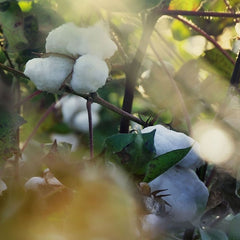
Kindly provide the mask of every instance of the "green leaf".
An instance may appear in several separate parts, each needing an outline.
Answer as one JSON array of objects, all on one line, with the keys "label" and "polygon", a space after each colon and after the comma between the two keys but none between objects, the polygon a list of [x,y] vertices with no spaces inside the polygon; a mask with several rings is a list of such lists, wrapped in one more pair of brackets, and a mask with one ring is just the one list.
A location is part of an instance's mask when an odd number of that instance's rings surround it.
[{"label": "green leaf", "polygon": [[154,154],[155,156],[154,140],[155,130],[149,133],[145,133],[141,134],[142,133],[118,134],[114,135],[106,139],[105,145],[106,147],[106,156],[116,163],[123,167],[127,172],[138,175],[142,175],[145,174],[148,162],[153,159]]},{"label": "green leaf", "polygon": [[131,134],[133,133],[129,134],[117,134],[107,138],[105,142],[107,148],[114,153],[119,152],[125,147],[133,141],[135,137],[135,134]]},{"label": "green leaf", "polygon": [[149,182],[151,181],[163,173],[176,164],[186,156],[192,147],[187,147],[189,148],[175,150],[164,154],[157,157],[152,160],[148,163],[147,170],[143,181],[145,182]]},{"label": "green leaf", "polygon": [[6,159],[12,156],[12,155],[17,149],[16,142],[17,144],[17,131],[20,126],[26,122],[22,117],[15,113],[11,113],[6,110],[2,107],[0,110],[0,159]]},{"label": "green leaf", "polygon": [[[233,71],[234,65],[220,52],[217,48],[213,48],[213,49],[205,51],[203,59],[207,61],[211,66],[213,68],[218,72],[224,77],[227,79],[230,79]],[[229,55],[234,59],[236,58],[236,54],[232,53],[234,52],[228,50]]]},{"label": "green leaf", "polygon": [[228,238],[226,234],[222,231],[217,229],[205,229],[207,230],[200,229],[201,240],[228,240]]},{"label": "green leaf", "polygon": [[9,7],[5,8],[2,8],[6,11],[2,11],[0,15],[0,21],[2,26],[3,32],[7,39],[8,43],[8,51],[13,51],[17,49],[21,49],[25,47],[27,43],[27,41],[24,35],[24,21],[23,16],[21,10],[18,5],[17,1],[7,1],[6,7],[7,6]]},{"label": "green leaf", "polygon": [[198,9],[201,4],[202,0],[190,0],[192,1],[186,0],[172,0],[169,6],[169,9],[172,10],[185,10],[194,11]]},{"label": "green leaf", "polygon": [[191,36],[191,32],[189,28],[183,23],[178,20],[173,20],[171,27],[172,33],[174,38],[179,41],[183,40]]}]

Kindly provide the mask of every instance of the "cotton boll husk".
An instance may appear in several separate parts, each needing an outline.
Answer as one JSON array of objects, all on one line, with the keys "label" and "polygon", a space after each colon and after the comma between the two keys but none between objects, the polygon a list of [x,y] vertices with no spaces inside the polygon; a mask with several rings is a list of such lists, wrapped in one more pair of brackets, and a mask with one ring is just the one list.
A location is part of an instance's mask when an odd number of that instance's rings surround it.
[{"label": "cotton boll husk", "polygon": [[59,143],[68,143],[72,145],[71,147],[71,151],[73,152],[76,151],[79,145],[79,141],[78,137],[74,134],[59,134],[55,133],[51,135],[51,140],[54,141],[56,140],[58,144]]},{"label": "cotton boll husk", "polygon": [[156,152],[156,156],[162,155],[163,154],[174,150],[186,148],[192,146],[193,146],[189,153],[180,161],[177,165],[182,167],[195,169],[201,166],[202,165],[202,161],[199,154],[199,144],[189,137],[183,133],[178,132],[171,130],[168,129],[161,125],[154,125],[156,126],[151,126],[146,128],[142,130],[142,133],[153,132],[151,131],[156,130],[154,138],[154,145]]},{"label": "cotton boll husk", "polygon": [[166,194],[170,194],[170,196],[163,197],[171,206],[166,205],[166,209],[169,213],[169,218],[174,222],[182,222],[193,221],[197,219],[200,212],[203,211],[207,203],[208,197],[209,195],[208,190],[204,183],[200,181],[196,174],[193,170],[175,166],[164,173],[149,183],[152,192],[163,189],[167,189]]},{"label": "cotton boll husk", "polygon": [[47,91],[47,92],[56,93],[59,89],[63,83],[64,81],[71,72],[73,67],[73,62],[71,59],[53,56],[49,56],[51,57],[43,58],[35,58],[28,61],[25,68],[24,74],[29,77],[31,81],[35,84],[38,90]]},{"label": "cotton boll husk", "polygon": [[82,38],[83,44],[79,44],[77,48],[79,53],[84,54],[89,54],[94,55],[102,59],[110,58],[114,53],[117,49],[117,47],[115,43],[111,40],[107,26],[102,22],[99,22],[92,26],[85,29],[84,34],[82,34],[83,40]]},{"label": "cotton boll husk", "polygon": [[[83,111],[85,112],[79,112],[74,118],[72,123],[72,127],[77,130],[81,132],[88,132],[89,130],[88,114],[87,111]],[[94,112],[92,112],[92,126],[95,127],[98,123],[100,119],[98,114]]]},{"label": "cotton boll husk", "polygon": [[71,82],[70,83],[73,90],[79,94],[86,93],[96,92],[98,89],[104,85],[108,76],[108,68],[107,63],[95,56],[91,55],[85,55],[78,58],[74,66],[74,68]]},{"label": "cotton boll husk", "polygon": [[80,28],[73,23],[70,22],[62,25],[52,30],[48,35],[46,39],[46,44],[45,46],[47,54],[48,52],[55,53],[59,53],[67,55],[76,56],[81,55],[78,51],[79,46],[83,46],[83,40],[82,36],[85,34],[84,30]]}]

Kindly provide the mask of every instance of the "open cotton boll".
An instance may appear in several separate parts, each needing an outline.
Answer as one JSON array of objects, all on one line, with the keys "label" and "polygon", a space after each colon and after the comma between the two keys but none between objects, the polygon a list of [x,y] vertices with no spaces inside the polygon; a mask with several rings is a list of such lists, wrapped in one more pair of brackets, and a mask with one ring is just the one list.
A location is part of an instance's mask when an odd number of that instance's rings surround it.
[{"label": "open cotton boll", "polygon": [[79,96],[71,95],[67,95],[60,100],[62,108],[63,121],[66,123],[69,123],[74,114],[75,114],[78,112],[87,110],[86,109],[86,100]]},{"label": "open cotton boll", "polygon": [[73,23],[70,22],[62,25],[52,30],[48,35],[46,39],[46,43],[45,48],[46,48],[46,52],[66,54],[66,55],[77,56],[82,54],[78,52],[78,48],[83,45],[83,40],[82,35],[84,35],[84,33],[82,29],[77,26]]},{"label": "open cotton boll", "polygon": [[83,44],[79,44],[77,48],[79,53],[88,54],[94,55],[102,59],[110,58],[114,53],[117,49],[117,47],[115,43],[111,40],[107,27],[103,22],[98,22],[98,23],[85,29],[84,34],[82,34],[83,39],[82,40]]},{"label": "open cotton boll", "polygon": [[43,58],[35,58],[28,61],[25,68],[24,74],[29,77],[31,81],[35,84],[38,90],[47,91],[47,92],[56,93],[59,89],[64,81],[71,72],[73,67],[73,62],[71,59],[53,56],[49,56],[51,57]]},{"label": "open cotton boll", "polygon": [[108,76],[108,68],[107,63],[95,56],[91,55],[85,55],[78,58],[74,66],[73,72],[72,79],[70,83],[73,90],[79,94],[86,93],[96,92],[98,89],[104,85]]},{"label": "open cotton boll", "polygon": [[28,192],[30,190],[33,191],[37,191],[46,184],[45,179],[41,177],[33,177],[29,179],[25,184],[25,188]]},{"label": "open cotton boll", "polygon": [[202,161],[199,154],[199,144],[194,140],[188,136],[183,133],[178,132],[171,130],[168,129],[161,125],[154,125],[156,126],[151,126],[146,128],[142,130],[142,133],[153,132],[151,131],[156,130],[154,138],[154,145],[156,152],[156,156],[158,156],[174,150],[186,148],[192,146],[193,146],[191,150],[189,152],[177,165],[182,167],[195,169],[201,166],[202,165]]},{"label": "open cotton boll", "polygon": [[163,197],[171,206],[166,205],[166,210],[170,214],[168,214],[170,219],[175,222],[180,222],[193,221],[197,219],[200,212],[203,211],[207,203],[208,197],[209,195],[207,187],[201,182],[196,174],[193,170],[175,166],[159,176],[149,183],[152,192],[163,189],[167,189],[166,194],[170,194],[169,196]]},{"label": "open cotton boll", "polygon": [[[73,95],[67,95],[60,100],[60,105],[62,108],[63,121],[68,124],[70,124],[72,120],[78,112],[87,111],[87,107],[86,106],[87,100],[79,96]],[[93,103],[92,102],[91,108],[92,112],[97,112],[99,111],[101,107],[99,104]]]},{"label": "open cotton boll", "polygon": [[[87,111],[83,111],[85,112],[79,112],[74,118],[72,122],[72,127],[77,130],[81,132],[88,132],[89,130],[88,114]],[[92,126],[94,127],[98,124],[99,120],[99,115],[97,113],[93,112],[92,113]]]}]

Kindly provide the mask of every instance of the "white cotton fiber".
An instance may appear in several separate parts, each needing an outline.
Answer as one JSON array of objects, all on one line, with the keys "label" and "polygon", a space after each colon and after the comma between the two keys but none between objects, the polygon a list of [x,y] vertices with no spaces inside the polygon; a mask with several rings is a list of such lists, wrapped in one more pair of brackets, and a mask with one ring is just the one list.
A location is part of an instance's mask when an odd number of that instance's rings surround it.
[{"label": "white cotton fiber", "polygon": [[73,63],[74,63],[71,59],[53,56],[49,56],[51,57],[43,58],[35,58],[28,61],[25,68],[24,74],[29,77],[31,81],[35,84],[38,90],[47,91],[47,92],[56,93],[59,89],[63,83],[64,81],[71,72],[73,67]]},{"label": "white cotton fiber", "polygon": [[170,194],[169,196],[163,197],[172,207],[166,205],[166,209],[169,213],[169,216],[172,221],[177,222],[193,221],[197,218],[199,213],[204,210],[209,196],[207,187],[201,182],[196,174],[193,170],[175,166],[164,173],[149,183],[152,192],[163,189],[168,189],[163,194]]},{"label": "white cotton fiber", "polygon": [[142,130],[142,133],[153,132],[151,131],[156,130],[154,138],[154,145],[156,152],[156,156],[162,155],[163,154],[174,150],[186,148],[192,146],[193,146],[189,153],[180,161],[177,165],[182,167],[195,169],[201,166],[202,165],[202,161],[199,154],[199,144],[194,140],[190,137],[186,135],[183,133],[170,130],[161,125],[154,125],[156,126],[151,126],[146,128]]},{"label": "white cotton fiber", "polygon": [[7,186],[3,180],[1,178],[0,180],[0,196],[1,196],[3,191],[7,190]]},{"label": "white cotton fiber", "polygon": [[95,92],[101,87],[104,85],[108,76],[108,67],[105,61],[102,60],[95,56],[91,55],[85,55],[83,56],[78,58],[74,66],[74,68],[71,82],[70,82],[72,89],[76,92],[80,94],[83,93],[88,93]]},{"label": "white cotton fiber", "polygon": [[91,54],[96,56],[102,59],[105,59],[111,57],[117,49],[116,45],[111,39],[107,28],[102,21],[88,28],[81,28],[77,26],[73,23],[67,23],[62,25],[55,29],[50,32],[46,39],[46,52],[60,53],[76,57],[80,55]]},{"label": "white cotton fiber", "polygon": [[42,186],[46,185],[45,179],[41,177],[33,177],[29,179],[25,184],[25,188],[28,192],[30,190],[34,191],[38,191],[40,187],[44,187]]},{"label": "white cotton fiber", "polygon": [[99,22],[94,25],[89,27],[84,30],[84,34],[82,34],[83,39],[82,40],[83,45],[79,44],[78,47],[78,52],[80,52],[83,54],[89,54],[94,55],[102,59],[110,58],[114,53],[117,49],[117,47],[115,43],[111,40],[108,29],[107,28],[104,24],[103,22]]},{"label": "white cotton fiber", "polygon": [[78,96],[72,95],[67,95],[61,99],[62,110],[63,120],[65,123],[69,123],[70,122],[72,117],[77,113],[81,111],[85,111],[86,109],[86,100],[83,98]]},{"label": "white cotton fiber", "polygon": [[[88,114],[87,111],[83,111],[85,112],[80,112],[74,117],[72,125],[73,128],[81,132],[86,132],[86,134],[89,130]],[[99,120],[99,115],[97,113],[93,112],[92,113],[92,126],[94,127],[98,124]]]},{"label": "white cotton fiber", "polygon": [[78,56],[79,54],[77,49],[84,44],[81,42],[83,41],[82,34],[82,29],[77,26],[73,23],[70,22],[62,25],[57,28],[52,30],[48,35],[46,39],[46,44],[45,46],[47,54],[48,52],[55,53],[59,53],[72,56]]}]

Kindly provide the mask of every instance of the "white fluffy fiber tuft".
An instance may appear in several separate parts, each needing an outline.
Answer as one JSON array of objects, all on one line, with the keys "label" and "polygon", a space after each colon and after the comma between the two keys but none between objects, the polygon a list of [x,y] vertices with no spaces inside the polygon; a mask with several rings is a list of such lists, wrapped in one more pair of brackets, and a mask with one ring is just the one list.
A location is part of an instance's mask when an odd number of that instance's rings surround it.
[{"label": "white fluffy fiber tuft", "polygon": [[56,93],[59,89],[66,78],[71,72],[73,67],[73,62],[71,59],[53,56],[49,56],[51,57],[43,58],[35,58],[28,61],[25,68],[24,74],[30,78],[31,80],[36,86],[38,90],[47,91],[47,92]]},{"label": "white fluffy fiber tuft", "polygon": [[67,55],[76,56],[80,55],[80,54],[77,50],[79,45],[83,45],[82,35],[82,30],[73,23],[70,22],[62,25],[52,30],[48,35],[46,39],[46,43],[45,47],[47,53],[51,52],[52,53],[59,53]]},{"label": "white fluffy fiber tuft", "polygon": [[111,39],[109,34],[108,29],[103,22],[99,22],[94,25],[90,27],[86,28],[81,28],[77,26],[73,23],[66,23],[51,31],[46,39],[46,52],[51,52],[60,53],[77,57],[77,56],[81,55],[88,54],[94,55],[102,59],[105,59],[111,57],[117,49],[116,45]]},{"label": "white fluffy fiber tuft", "polygon": [[149,183],[151,188],[152,192],[163,189],[168,189],[164,194],[171,194],[163,198],[171,205],[171,207],[167,206],[167,210],[172,221],[177,222],[193,221],[197,218],[199,213],[204,210],[206,206],[209,194],[206,186],[201,182],[196,174],[193,170],[175,166],[164,173]]},{"label": "white fluffy fiber tuft", "polygon": [[183,133],[170,130],[161,125],[156,125],[154,126],[148,127],[142,130],[142,133],[152,132],[150,131],[156,130],[154,138],[154,144],[156,151],[156,155],[158,156],[163,154],[174,150],[186,148],[192,146],[193,146],[189,153],[180,161],[177,165],[182,167],[195,169],[202,165],[202,161],[199,154],[199,145],[195,140],[188,136]]},{"label": "white fluffy fiber tuft", "polygon": [[104,85],[108,76],[108,68],[107,63],[95,56],[91,55],[85,55],[83,56],[78,58],[74,66],[74,68],[71,82],[70,83],[73,90],[79,94],[86,93],[96,92],[98,89]]},{"label": "white fluffy fiber tuft", "polygon": [[[88,115],[86,106],[86,102],[87,102],[84,98],[74,95],[68,95],[61,99],[60,104],[62,108],[63,121],[70,127],[71,127],[76,130],[82,132],[88,132],[89,128],[88,123]],[[100,119],[99,115],[98,113],[101,108],[100,104],[92,103],[91,107],[92,113],[92,124],[94,128],[98,123]]]}]

